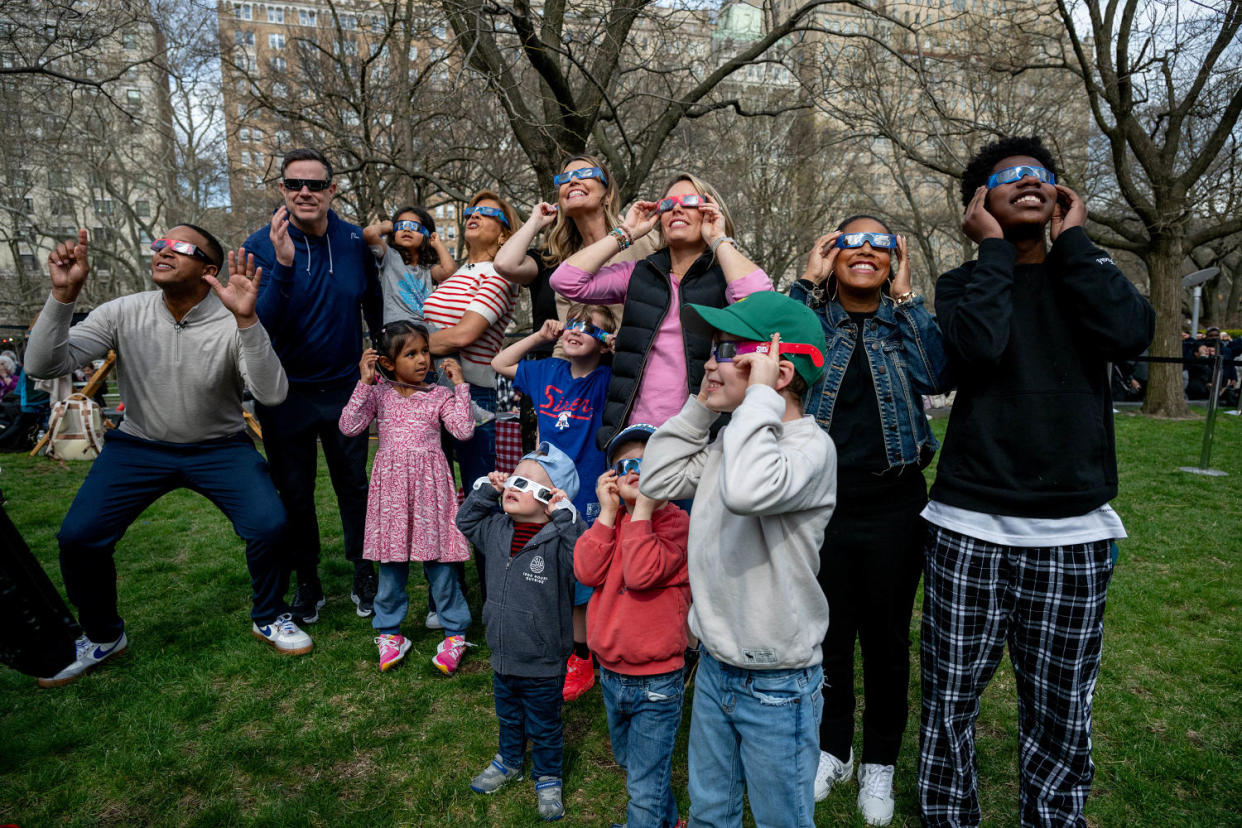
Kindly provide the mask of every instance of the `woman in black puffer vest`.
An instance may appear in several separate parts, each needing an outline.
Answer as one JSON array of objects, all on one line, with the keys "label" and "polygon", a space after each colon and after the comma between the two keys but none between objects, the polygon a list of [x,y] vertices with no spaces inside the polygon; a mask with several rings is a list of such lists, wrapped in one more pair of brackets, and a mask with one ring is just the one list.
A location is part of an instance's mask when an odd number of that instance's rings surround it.
[{"label": "woman in black puffer vest", "polygon": [[[579,251],[559,266],[550,279],[554,290],[572,300],[597,304],[624,303],[621,327],[616,337],[612,379],[597,444],[603,449],[616,431],[628,424],[641,422],[659,426],[680,410],[689,395],[699,391],[711,346],[710,340],[681,328],[680,309],[686,302],[721,307],[759,290],[773,290],[768,275],[736,249],[731,218],[713,187],[687,173],[673,178],[659,201],[639,201],[631,207],[624,220],[603,239]],[[604,263],[658,226],[665,246],[638,262]]]}]

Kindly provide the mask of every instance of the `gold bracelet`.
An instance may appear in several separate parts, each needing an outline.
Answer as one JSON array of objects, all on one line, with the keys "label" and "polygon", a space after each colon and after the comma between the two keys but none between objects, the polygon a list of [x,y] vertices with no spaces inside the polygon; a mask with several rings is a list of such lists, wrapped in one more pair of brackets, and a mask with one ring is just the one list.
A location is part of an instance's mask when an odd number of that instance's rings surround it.
[{"label": "gold bracelet", "polygon": [[894,301],[897,306],[904,306],[912,303],[915,298],[920,295],[912,290],[903,293],[895,297]]}]

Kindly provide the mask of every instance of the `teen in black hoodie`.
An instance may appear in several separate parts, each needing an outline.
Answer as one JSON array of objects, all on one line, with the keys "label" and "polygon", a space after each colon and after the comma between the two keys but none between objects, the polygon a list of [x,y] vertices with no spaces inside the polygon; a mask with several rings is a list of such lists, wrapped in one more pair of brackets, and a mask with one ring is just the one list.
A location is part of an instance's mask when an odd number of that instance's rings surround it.
[{"label": "teen in black hoodie", "polygon": [[1154,312],[1106,253],[1092,244],[1085,232],[1086,206],[1076,193],[1055,181],[1055,163],[1038,138],[1013,138],[985,146],[963,172],[964,232],[979,245],[978,259],[939,277],[935,304],[958,391],[925,518],[929,521],[922,634],[923,704],[919,785],[923,825],[979,825],[974,762],[974,726],[980,698],[1008,640],[1019,698],[1021,825],[1086,826],[1082,812],[1093,774],[1090,752],[1091,702],[1099,667],[1105,593],[1112,569],[1111,540],[1125,537],[1124,527],[1107,502],[1118,493],[1108,363],[1140,354],[1154,335]]}]

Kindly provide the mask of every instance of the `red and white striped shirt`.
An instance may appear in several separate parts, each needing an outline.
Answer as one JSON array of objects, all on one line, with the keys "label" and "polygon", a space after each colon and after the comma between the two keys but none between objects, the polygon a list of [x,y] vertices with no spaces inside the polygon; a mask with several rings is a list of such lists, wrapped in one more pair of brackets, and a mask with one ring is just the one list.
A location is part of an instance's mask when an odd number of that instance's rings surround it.
[{"label": "red and white striped shirt", "polygon": [[453,275],[438,285],[425,301],[424,314],[427,321],[440,329],[457,325],[468,310],[484,317],[491,324],[478,339],[460,350],[459,355],[464,377],[471,384],[490,388],[494,386],[495,374],[489,365],[503,345],[503,336],[512,319],[520,287],[497,274],[491,261],[463,266]]}]

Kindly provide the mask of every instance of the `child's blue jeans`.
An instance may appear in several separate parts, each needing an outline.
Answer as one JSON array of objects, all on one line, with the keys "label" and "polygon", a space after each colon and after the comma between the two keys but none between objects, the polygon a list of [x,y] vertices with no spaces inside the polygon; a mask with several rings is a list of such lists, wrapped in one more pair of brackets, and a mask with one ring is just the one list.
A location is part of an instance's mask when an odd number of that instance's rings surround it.
[{"label": "child's blue jeans", "polygon": [[818,729],[823,703],[821,666],[783,670],[748,670],[721,663],[703,648],[696,679],[689,743],[689,791],[691,802],[690,825],[696,828],[719,828],[742,825],[743,791],[748,795],[755,823],[769,828],[814,828],[814,780],[819,758]]},{"label": "child's blue jeans", "polygon": [[626,782],[629,799],[626,816],[626,828],[663,828],[676,825],[678,818],[677,804],[671,788],[671,766],[678,729],[680,725],[684,690],[682,670],[655,675],[639,676],[620,674],[601,667],[600,677],[614,758],[627,772]]},{"label": "child's blue jeans", "polygon": [[505,765],[511,768],[521,768],[528,740],[531,744],[532,764],[532,779],[537,780],[543,776],[562,777],[563,737],[562,716],[564,675],[545,677],[523,677],[496,672],[493,679],[495,708],[499,722],[499,753]]},{"label": "child's blue jeans", "polygon": [[[431,561],[423,564],[430,594],[434,597],[445,635],[464,635],[472,620],[469,608],[456,577],[453,564]],[[397,634],[401,624],[407,616],[409,603],[407,588],[410,563],[380,563],[379,568],[377,593],[374,602],[373,628],[380,634]]]}]

